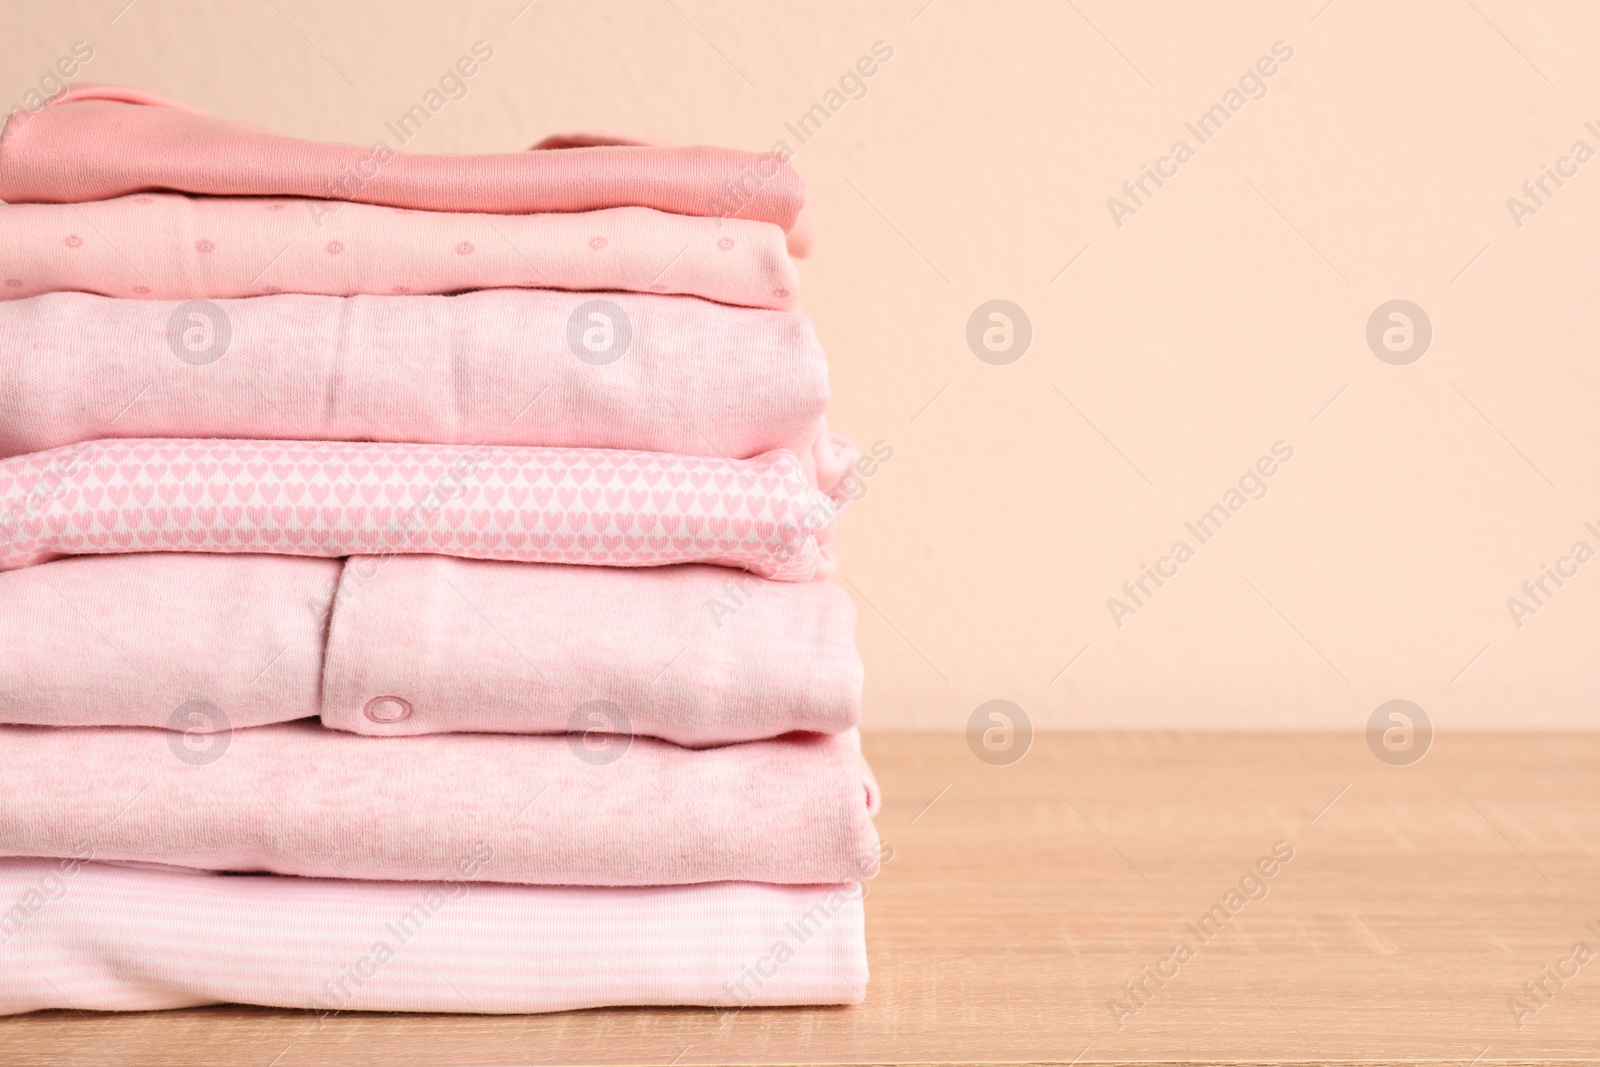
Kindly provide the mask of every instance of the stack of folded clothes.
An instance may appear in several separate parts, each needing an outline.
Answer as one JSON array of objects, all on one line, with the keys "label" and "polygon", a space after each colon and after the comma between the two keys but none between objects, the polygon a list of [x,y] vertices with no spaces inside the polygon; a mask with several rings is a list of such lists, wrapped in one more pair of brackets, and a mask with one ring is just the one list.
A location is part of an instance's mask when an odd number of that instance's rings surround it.
[{"label": "stack of folded clothes", "polygon": [[854,447],[825,428],[826,361],[797,303],[793,262],[809,245],[802,184],[778,157],[571,136],[503,156],[426,156],[294,140],[132,90],[81,86],[7,122],[0,143],[0,586],[0,1010],[164,1008],[229,1001],[313,1009],[524,1012],[623,1004],[762,1005],[860,1002],[867,982],[861,883],[877,871],[876,787],[858,749],[861,678],[851,601],[827,582],[833,521],[853,485]]}]

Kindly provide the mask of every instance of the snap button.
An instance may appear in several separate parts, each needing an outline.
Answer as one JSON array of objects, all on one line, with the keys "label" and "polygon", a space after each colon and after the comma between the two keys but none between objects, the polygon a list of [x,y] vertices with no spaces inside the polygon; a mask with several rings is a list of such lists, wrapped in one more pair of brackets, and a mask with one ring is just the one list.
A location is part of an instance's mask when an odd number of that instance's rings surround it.
[{"label": "snap button", "polygon": [[402,698],[391,696],[379,696],[370,700],[364,707],[364,713],[367,718],[378,723],[394,723],[405,719],[412,714],[412,705]]}]

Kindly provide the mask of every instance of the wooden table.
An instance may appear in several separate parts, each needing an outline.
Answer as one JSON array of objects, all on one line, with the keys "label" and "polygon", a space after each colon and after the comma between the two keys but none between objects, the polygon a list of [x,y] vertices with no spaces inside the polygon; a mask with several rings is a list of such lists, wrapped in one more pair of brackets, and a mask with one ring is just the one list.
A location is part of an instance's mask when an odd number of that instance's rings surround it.
[{"label": "wooden table", "polygon": [[[233,1007],[128,1015],[42,1013],[0,1021],[0,1064],[298,1064],[1169,1063],[1600,1063],[1600,959],[1574,960],[1574,942],[1600,949],[1600,735],[1441,735],[1423,761],[1403,768],[1378,761],[1359,735],[1042,734],[1019,764],[994,768],[975,758],[960,735],[886,735],[866,738],[886,799],[879,826],[894,855],[867,897],[872,977],[868,1004],[848,1009],[749,1010],[721,1016],[707,1009],[606,1010],[519,1017],[349,1015],[321,1021],[306,1013]],[[1263,864],[1272,877],[1247,877],[1278,842],[1290,861]],[[1220,902],[1208,940],[1189,927]],[[1529,1001],[1523,984],[1543,982],[1550,994]],[[1578,972],[1557,986],[1543,968]],[[1137,1003],[1122,983],[1145,982]]]}]

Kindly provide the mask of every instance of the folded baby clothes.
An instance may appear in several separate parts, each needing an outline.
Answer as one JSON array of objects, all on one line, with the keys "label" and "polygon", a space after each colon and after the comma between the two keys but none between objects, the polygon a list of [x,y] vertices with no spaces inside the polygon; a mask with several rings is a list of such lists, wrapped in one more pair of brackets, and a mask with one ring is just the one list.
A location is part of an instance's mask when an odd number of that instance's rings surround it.
[{"label": "folded baby clothes", "polygon": [[867,979],[860,883],[878,873],[878,792],[857,735],[862,679],[850,598],[825,583],[835,516],[856,490],[854,445],[827,429],[828,369],[814,330],[796,308],[796,257],[812,240],[804,189],[785,156],[572,134],[503,155],[433,156],[299,140],[135,90],[88,86],[5,117],[0,132],[0,527],[0,1011],[157,1009],[235,1001],[318,1010],[529,1012],[625,1004],[742,1006],[860,1003]]},{"label": "folded baby clothes", "polygon": [[0,861],[0,1014],[52,1009],[149,1011],[228,1002],[317,1010],[525,1013],[620,1005],[746,1006],[859,1003],[864,997],[867,972],[861,887],[857,885],[785,886],[737,883],[645,888],[533,887],[488,884],[465,872],[492,869],[498,857],[481,849],[464,853],[448,880],[433,882],[353,882],[120,867],[80,859]]},{"label": "folded baby clothes", "polygon": [[431,155],[399,153],[381,141],[372,148],[315,142],[208,115],[183,104],[134,88],[82,85],[65,91],[40,111],[14,111],[0,134],[0,201],[78,203],[158,190],[232,196],[288,196],[331,199],[436,211],[505,213],[572,212],[640,205],[678,214],[751,219],[795,230],[805,203],[805,187],[782,154],[760,154],[713,147],[659,147],[611,143],[488,155]]},{"label": "folded baby clothes", "polygon": [[801,315],[722,306],[690,298],[631,294],[592,295],[540,290],[487,290],[455,296],[351,297],[284,295],[213,302],[163,302],[63,293],[0,303],[0,457],[109,437],[219,437],[617,448],[744,459],[780,448],[796,453],[813,484],[832,491],[855,458],[853,447],[827,431],[822,419],[829,397],[826,360],[810,323]]},{"label": "folded baby clothes", "polygon": [[689,566],[637,569],[481,562],[430,555],[387,558],[355,557],[348,562],[334,600],[322,690],[322,722],[329,727],[387,736],[449,732],[553,733],[572,729],[575,709],[596,700],[634,732],[694,747],[771,737],[792,730],[838,733],[853,727],[859,718],[863,668],[854,644],[854,606],[847,594],[832,584],[769,582],[718,567]]},{"label": "folded baby clothes", "polygon": [[54,726],[121,725],[203,730],[260,725],[319,715],[325,624],[343,566],[340,560],[265,555],[136,554],[76,557],[0,574],[0,722]]},{"label": "folded baby clothes", "polygon": [[378,736],[459,732],[565,733],[583,706],[603,707],[614,728],[697,747],[768,738],[792,731],[843,732],[859,718],[863,668],[853,642],[855,611],[849,596],[831,584],[771,582],[722,568],[694,565],[641,569],[503,563],[434,556],[356,556],[347,561],[288,556],[152,553],[74,557],[0,574],[0,723],[54,726],[143,726],[203,733],[318,716],[330,727]]},{"label": "folded baby clothes", "polygon": [[630,206],[567,214],[505,215],[416,211],[363,204],[330,205],[327,201],[141,194],[82,204],[25,204],[0,207],[0,299],[16,299],[53,291],[79,291],[146,299],[232,298],[284,292],[343,296],[361,294],[441,294],[506,287],[683,293],[735,305],[791,310],[797,305],[797,277],[781,229],[771,223],[695,217]]},{"label": "folded baby clothes", "polygon": [[63,556],[155,551],[268,553],[328,557],[383,553],[436,553],[483,559],[632,566],[709,562],[748,569],[764,577],[804,582],[832,569],[828,540],[836,504],[806,484],[796,457],[784,450],[738,461],[628,451],[382,443],[137,439],[91,442],[0,460],[0,572]]},{"label": "folded baby clothes", "polygon": [[455,859],[483,846],[495,856],[478,877],[489,881],[571,885],[668,885],[716,881],[831,883],[866,880],[878,870],[878,839],[871,821],[879,796],[853,731],[836,735],[792,734],[778,739],[697,750],[599,729],[563,736],[455,734],[393,738],[363,737],[302,722],[197,736],[132,727],[0,727],[0,765],[5,767],[5,789],[0,791],[0,856],[56,858],[91,855],[106,860],[162,863],[189,868],[380,880],[431,880],[449,876]]}]

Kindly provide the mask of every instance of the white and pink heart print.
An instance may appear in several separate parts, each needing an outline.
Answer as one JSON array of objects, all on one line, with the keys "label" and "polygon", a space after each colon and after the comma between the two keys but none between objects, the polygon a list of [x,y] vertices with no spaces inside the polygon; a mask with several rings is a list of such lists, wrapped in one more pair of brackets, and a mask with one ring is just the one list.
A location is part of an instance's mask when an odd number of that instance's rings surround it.
[{"label": "white and pink heart print", "polygon": [[81,444],[0,460],[0,571],[18,568],[65,555],[158,551],[269,553],[332,557],[360,554],[428,553],[481,559],[645,567],[698,561],[740,567],[775,580],[810,580],[832,565],[824,546],[838,505],[807,485],[797,458],[783,450],[740,461],[615,450],[488,446],[118,438]]}]

